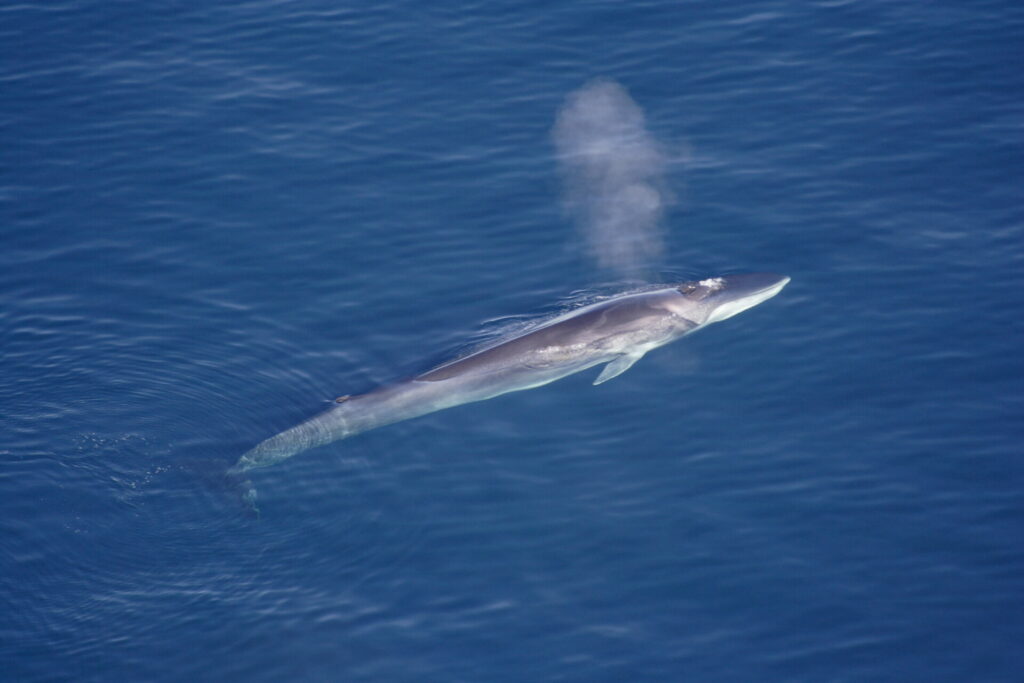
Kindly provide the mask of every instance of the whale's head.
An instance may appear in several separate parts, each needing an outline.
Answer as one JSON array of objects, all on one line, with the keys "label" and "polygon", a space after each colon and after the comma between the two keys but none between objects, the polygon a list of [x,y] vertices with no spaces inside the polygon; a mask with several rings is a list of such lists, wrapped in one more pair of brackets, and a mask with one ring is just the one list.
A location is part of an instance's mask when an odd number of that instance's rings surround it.
[{"label": "whale's head", "polygon": [[727,319],[764,301],[778,294],[790,280],[788,276],[766,273],[751,273],[716,277],[684,283],[678,286],[678,291],[682,294],[682,298],[675,307],[676,313],[701,326]]}]

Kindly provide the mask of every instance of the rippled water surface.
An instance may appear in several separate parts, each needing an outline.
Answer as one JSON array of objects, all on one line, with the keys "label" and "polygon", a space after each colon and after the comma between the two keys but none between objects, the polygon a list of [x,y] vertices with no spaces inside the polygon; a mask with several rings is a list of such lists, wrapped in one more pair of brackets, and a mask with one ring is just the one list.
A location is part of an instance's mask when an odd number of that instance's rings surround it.
[{"label": "rippled water surface", "polygon": [[[1024,392],[1024,76],[1019,59],[1024,13],[1018,3],[712,2],[428,4],[394,0],[365,9],[331,2],[115,3],[78,0],[0,7],[0,640],[0,679],[16,681],[87,680],[610,681],[633,680],[1020,680],[1024,631]],[[598,77],[622,84],[661,149],[663,261],[654,281],[765,269],[793,277],[778,298],[646,357],[621,377],[593,388],[597,369],[550,385],[379,429],[258,472],[261,518],[252,519],[225,485],[223,471],[253,444],[322,410],[331,400],[425,368],[499,331],[629,286],[590,255],[567,207],[552,130],[568,95]]]}]

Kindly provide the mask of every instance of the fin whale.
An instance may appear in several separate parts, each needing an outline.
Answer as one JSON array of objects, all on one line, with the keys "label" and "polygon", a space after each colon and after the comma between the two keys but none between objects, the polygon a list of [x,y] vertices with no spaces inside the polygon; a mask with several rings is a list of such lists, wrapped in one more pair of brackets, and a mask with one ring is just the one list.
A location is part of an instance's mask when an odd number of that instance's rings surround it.
[{"label": "fin whale", "polygon": [[[625,294],[570,311],[524,333],[443,364],[413,378],[360,395],[340,397],[331,409],[263,441],[244,454],[228,472],[235,475],[278,463],[301,452],[386,425],[471,402],[489,399],[506,393],[538,387],[598,365],[605,365],[593,384],[601,384],[625,372],[646,353],[712,323],[725,320],[776,295],[791,279],[785,276],[761,273],[715,277],[642,292]],[[252,502],[256,493],[252,490],[247,495]]]}]

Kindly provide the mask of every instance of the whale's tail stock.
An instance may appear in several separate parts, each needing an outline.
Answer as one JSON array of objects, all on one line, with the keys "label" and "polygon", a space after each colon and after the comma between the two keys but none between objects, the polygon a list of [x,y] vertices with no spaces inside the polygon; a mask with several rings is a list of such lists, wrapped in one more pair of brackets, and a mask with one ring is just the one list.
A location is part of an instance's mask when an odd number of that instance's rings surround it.
[{"label": "whale's tail stock", "polygon": [[243,510],[247,516],[255,519],[259,519],[259,509],[257,505],[257,492],[247,471],[240,468],[236,465],[228,469],[224,474],[224,480],[226,488],[241,505]]},{"label": "whale's tail stock", "polygon": [[247,518],[254,519],[259,518],[259,511],[256,504],[257,496],[248,472],[238,469],[236,465],[227,467],[224,459],[203,454],[191,454],[179,458],[177,462],[179,471],[214,497],[215,500],[224,502]]}]

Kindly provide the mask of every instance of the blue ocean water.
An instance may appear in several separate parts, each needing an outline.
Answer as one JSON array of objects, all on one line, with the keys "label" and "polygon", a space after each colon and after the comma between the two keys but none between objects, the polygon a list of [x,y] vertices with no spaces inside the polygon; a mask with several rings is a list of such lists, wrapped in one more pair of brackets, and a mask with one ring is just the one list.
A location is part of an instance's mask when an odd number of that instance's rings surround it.
[{"label": "blue ocean water", "polygon": [[[328,2],[138,3],[76,0],[0,7],[0,421],[0,679],[16,681],[86,680],[607,681],[632,680],[1012,681],[1024,671],[1024,452],[1024,73],[1018,65],[1024,13],[1019,3],[753,2],[418,3],[388,0],[369,9]],[[676,200],[665,215],[665,279],[767,269],[793,277],[778,298],[646,357],[622,377],[593,388],[593,372],[367,433],[256,473],[262,516],[252,520],[223,486],[222,472],[253,444],[322,410],[330,400],[426,368],[511,316],[546,315],[578,294],[611,289],[616,279],[587,256],[566,211],[551,130],[567,96],[596,77],[621,83],[666,151],[665,183]]]}]

